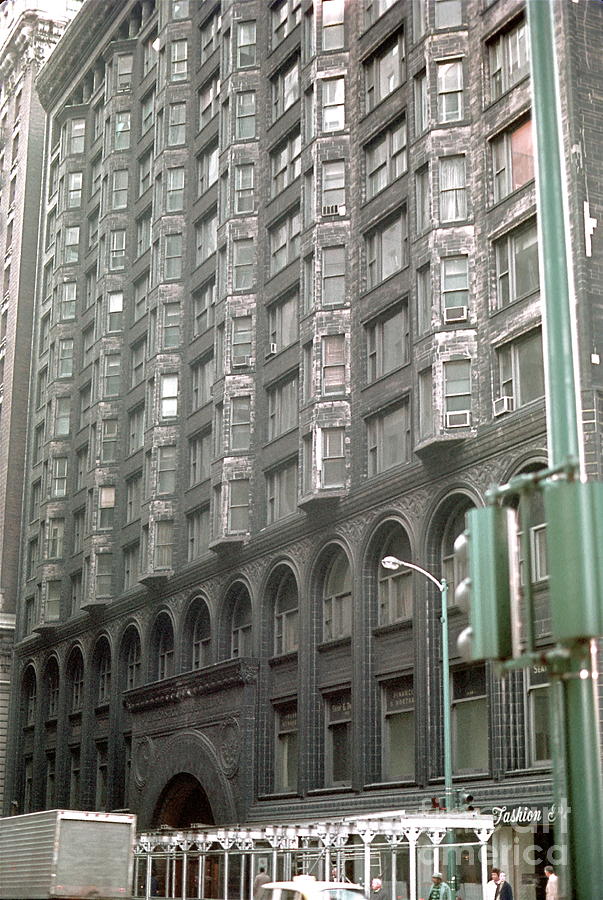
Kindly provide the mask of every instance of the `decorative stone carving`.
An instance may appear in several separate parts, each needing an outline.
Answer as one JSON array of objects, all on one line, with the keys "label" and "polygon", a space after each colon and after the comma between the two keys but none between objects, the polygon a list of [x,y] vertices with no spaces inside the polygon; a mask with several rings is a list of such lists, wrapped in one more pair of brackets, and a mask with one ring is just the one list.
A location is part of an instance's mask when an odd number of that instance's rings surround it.
[{"label": "decorative stone carving", "polygon": [[145,785],[149,774],[150,769],[155,763],[156,752],[155,745],[152,739],[148,736],[144,736],[135,744],[134,763],[134,775],[135,783],[138,789],[142,789]]},{"label": "decorative stone carving", "polygon": [[226,777],[231,778],[235,775],[238,770],[240,758],[241,746],[240,727],[238,721],[233,717],[231,717],[222,724],[220,731],[218,752],[221,767]]}]

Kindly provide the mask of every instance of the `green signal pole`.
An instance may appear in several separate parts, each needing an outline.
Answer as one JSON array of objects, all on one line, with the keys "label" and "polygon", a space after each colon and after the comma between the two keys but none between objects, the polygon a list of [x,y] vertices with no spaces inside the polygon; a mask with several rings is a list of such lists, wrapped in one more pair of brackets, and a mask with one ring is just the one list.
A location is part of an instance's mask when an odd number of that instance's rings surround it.
[{"label": "green signal pole", "polygon": [[[571,269],[569,262],[569,210],[566,187],[553,19],[564,18],[560,0],[526,0],[530,41],[532,87],[537,156],[536,177],[539,227],[541,282],[544,295],[543,312],[543,331],[549,453],[551,466],[581,467],[583,457],[578,428],[579,395],[574,367],[575,325],[570,302]],[[603,787],[601,773],[601,743],[598,723],[596,645],[593,639],[565,641],[569,661],[551,673],[551,698],[562,702],[552,720],[558,731],[553,736],[556,801],[559,806],[566,809],[560,820],[567,823],[567,834],[559,836],[567,841],[567,864],[561,868],[561,898],[568,900],[598,900],[600,893],[601,841],[603,833]],[[551,603],[553,607],[584,602],[584,597],[556,597],[551,584]],[[571,567],[582,548],[573,547],[568,553],[567,565]]]},{"label": "green signal pole", "polygon": [[[454,802],[452,766],[452,746],[450,684],[448,618],[448,584],[446,579],[439,580],[431,573],[416,564],[404,561],[392,556],[387,556],[381,562],[384,567],[392,570],[396,570],[401,567],[410,569],[422,575],[435,585],[440,593],[441,601],[440,621],[441,625],[442,660],[443,745],[444,765],[444,789],[446,808],[447,813],[454,809]],[[454,849],[449,849],[447,857],[447,875],[452,888],[456,889],[456,855]]]}]

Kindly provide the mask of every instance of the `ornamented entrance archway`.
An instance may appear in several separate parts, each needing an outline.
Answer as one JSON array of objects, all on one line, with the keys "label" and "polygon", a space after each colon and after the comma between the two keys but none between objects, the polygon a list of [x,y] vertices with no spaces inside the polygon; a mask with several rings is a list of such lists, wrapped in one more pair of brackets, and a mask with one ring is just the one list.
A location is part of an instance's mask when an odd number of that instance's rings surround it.
[{"label": "ornamented entrance archway", "polygon": [[208,797],[200,783],[193,775],[186,773],[180,773],[172,778],[164,789],[157,802],[152,818],[152,827],[156,828],[165,825],[178,829],[187,829],[194,823],[202,823],[208,825],[216,824]]}]

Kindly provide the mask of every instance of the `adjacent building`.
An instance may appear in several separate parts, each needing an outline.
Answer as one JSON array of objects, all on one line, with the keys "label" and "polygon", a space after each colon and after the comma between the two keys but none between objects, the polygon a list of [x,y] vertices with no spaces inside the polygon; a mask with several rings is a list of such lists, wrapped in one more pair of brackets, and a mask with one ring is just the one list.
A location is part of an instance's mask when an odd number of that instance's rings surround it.
[{"label": "adjacent building", "polygon": [[6,0],[0,7],[0,248],[2,271],[0,302],[0,685],[0,805],[3,797],[11,657],[18,589],[19,532],[21,520],[31,342],[44,140],[45,115],[34,89],[36,73],[58,40],[66,24],[80,4],[80,0],[57,0],[32,3],[27,0]]},{"label": "adjacent building", "polygon": [[[321,0],[198,2],[191,0],[87,0],[36,80],[47,123],[30,404],[8,802],[27,810],[55,806],[133,810],[143,828],[295,820],[401,808],[420,810],[443,790],[439,595],[425,578],[379,565],[386,554],[418,563],[455,586],[453,544],[469,507],[482,504],[489,485],[547,464],[528,37],[523,4],[510,0]],[[488,664],[466,665],[456,651],[456,637],[467,623],[449,592],[454,777],[482,809],[535,809],[530,834],[502,815],[492,846],[515,884],[537,884],[556,837],[546,815],[552,801],[546,674],[536,668],[499,680]],[[557,37],[567,157],[583,419],[589,474],[601,478],[601,261],[596,221],[603,201],[600,143],[603,6],[588,0],[558,6]],[[536,501],[520,514],[533,539],[529,577],[541,608],[538,641],[551,643],[543,514]]]}]

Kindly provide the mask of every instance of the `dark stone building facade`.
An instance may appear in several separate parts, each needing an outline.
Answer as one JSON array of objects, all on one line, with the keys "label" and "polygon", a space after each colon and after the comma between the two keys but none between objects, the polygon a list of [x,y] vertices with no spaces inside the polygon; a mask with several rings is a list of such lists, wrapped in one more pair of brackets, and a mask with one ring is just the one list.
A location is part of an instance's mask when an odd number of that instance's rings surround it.
[{"label": "dark stone building facade", "polygon": [[45,115],[34,88],[36,74],[58,40],[68,20],[79,6],[80,0],[60,0],[33,4],[20,0],[7,0],[0,9],[0,251],[2,262],[2,282],[0,300],[0,807],[3,801],[11,658],[18,590],[19,534],[22,506],[27,419],[27,402],[30,366],[35,283],[34,273],[36,265],[44,139]]},{"label": "dark stone building facade", "polygon": [[[345,811],[419,809],[443,788],[439,596],[424,578],[379,566],[387,553],[415,562],[455,585],[453,545],[469,508],[482,504],[488,487],[547,463],[528,42],[523,5],[505,0],[222,2],[87,0],[37,80],[48,121],[29,438],[11,754],[15,765],[8,796],[24,808],[67,806],[133,810],[142,827],[298,819]],[[597,46],[603,23],[600,3],[560,4],[557,34],[565,128],[584,434],[589,475],[601,477],[601,257],[597,230],[603,180],[596,145],[603,118],[595,97],[602,72]],[[499,680],[489,666],[464,664],[455,645],[466,620],[452,602],[449,613],[455,781],[471,790],[481,808],[552,803],[545,679],[537,669]],[[543,528],[535,524],[531,578],[540,602],[539,644],[550,644]],[[501,827],[494,847],[518,879],[535,868],[508,855],[533,837]],[[553,835],[541,835],[543,864]]]}]

